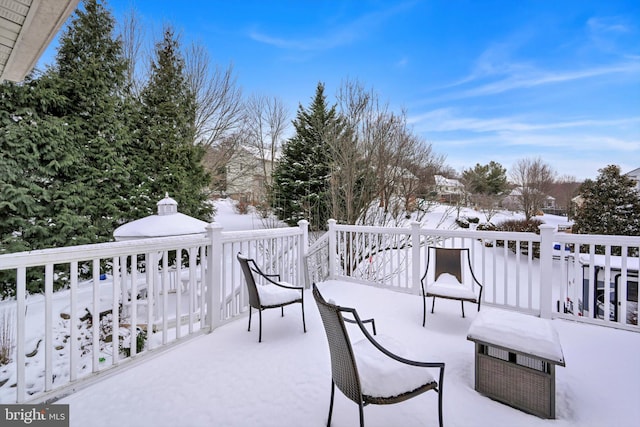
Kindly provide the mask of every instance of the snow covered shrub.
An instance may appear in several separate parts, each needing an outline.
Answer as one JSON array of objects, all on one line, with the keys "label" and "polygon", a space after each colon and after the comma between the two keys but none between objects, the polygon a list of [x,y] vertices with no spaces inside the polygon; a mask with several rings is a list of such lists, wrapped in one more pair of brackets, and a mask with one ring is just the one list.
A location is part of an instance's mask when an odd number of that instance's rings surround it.
[{"label": "snow covered shrub", "polygon": [[496,225],[496,231],[519,232],[531,232],[539,234],[539,226],[543,224],[541,220],[534,218],[528,220],[524,219],[517,219],[507,220],[500,223]]},{"label": "snow covered shrub", "polygon": [[469,228],[471,223],[472,224],[478,224],[479,222],[479,218],[475,217],[471,217],[464,216],[457,218],[456,218],[455,222],[459,227],[464,228]]},{"label": "snow covered shrub", "polygon": [[[496,225],[496,231],[519,232],[529,232],[539,234],[539,227],[544,222],[536,218],[532,218],[530,219],[517,219],[504,221]],[[519,246],[519,251],[524,254],[528,254],[529,246],[528,242],[522,241]],[[540,252],[539,243],[533,243],[532,248],[534,258],[539,258]],[[508,241],[508,247],[516,254],[516,241]],[[505,240],[496,241],[496,246],[504,246]]]},{"label": "snow covered shrub", "polygon": [[496,230],[496,226],[492,223],[491,222],[488,222],[484,223],[479,223],[477,227],[477,230],[482,231],[494,231]]},{"label": "snow covered shrub", "polygon": [[455,219],[456,224],[461,228],[469,228],[469,222],[467,218],[463,217],[460,217]]},{"label": "snow covered shrub", "polygon": [[[123,336],[120,345],[120,352],[126,357],[130,357],[131,353],[131,337],[130,330],[128,329],[121,328],[119,333]],[[144,349],[146,342],[147,336],[147,332],[138,326],[136,329],[136,353],[140,353]]]}]

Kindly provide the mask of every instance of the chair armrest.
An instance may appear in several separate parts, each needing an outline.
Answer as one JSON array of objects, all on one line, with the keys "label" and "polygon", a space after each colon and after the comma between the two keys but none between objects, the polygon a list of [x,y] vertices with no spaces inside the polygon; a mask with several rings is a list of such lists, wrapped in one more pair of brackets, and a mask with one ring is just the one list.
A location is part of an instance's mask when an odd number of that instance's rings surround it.
[{"label": "chair armrest", "polygon": [[[445,362],[421,362],[408,359],[391,352],[376,341],[374,337],[369,334],[364,325],[364,322],[359,317],[355,309],[348,309],[340,308],[352,313],[356,322],[365,336],[376,348],[389,357],[399,362],[413,366],[433,368],[440,368],[440,382],[443,380]],[[441,384],[438,384],[441,388]]]},{"label": "chair armrest", "polygon": [[[265,275],[265,279],[270,283],[279,287],[289,289],[299,290],[303,291],[305,287],[298,286],[294,286],[286,282],[279,281],[275,281],[271,279]],[[267,275],[270,276],[275,276],[273,275]],[[278,277],[279,279],[279,275],[277,275]]]},{"label": "chair armrest", "polygon": [[[360,321],[364,324],[365,323],[371,323],[372,328],[374,336],[375,335],[377,335],[375,323],[375,319],[373,318],[369,318],[371,319],[362,320]],[[354,324],[358,324],[357,323],[355,320],[347,318],[343,316],[343,320],[346,322]]]},{"label": "chair armrest", "polygon": [[263,277],[272,282],[274,283],[277,282],[271,279],[273,277],[277,278],[277,281],[280,281],[280,274],[267,274],[258,269],[252,268],[252,271],[256,274]]}]

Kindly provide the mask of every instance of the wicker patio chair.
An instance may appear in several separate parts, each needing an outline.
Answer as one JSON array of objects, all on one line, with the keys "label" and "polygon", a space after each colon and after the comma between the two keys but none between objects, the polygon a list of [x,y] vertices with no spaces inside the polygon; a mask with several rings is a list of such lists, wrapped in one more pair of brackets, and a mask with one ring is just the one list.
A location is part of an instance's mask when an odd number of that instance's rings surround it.
[{"label": "wicker patio chair", "polygon": [[[303,329],[306,334],[306,328],[304,308],[304,288],[295,286],[280,280],[280,274],[267,274],[262,271],[254,260],[238,253],[237,258],[241,266],[246,281],[249,298],[249,314],[248,331],[250,331],[252,315],[251,317],[252,308],[258,309],[259,315],[259,342],[261,342],[262,332],[262,310],[273,308],[281,308],[281,313],[284,317],[284,306],[296,303],[300,303],[302,308],[302,313]],[[261,278],[260,283],[257,283],[254,274]]]},{"label": "wicker patio chair", "polygon": [[[333,405],[336,386],[348,398],[359,405],[360,426],[364,427],[363,407],[369,404],[391,404],[401,402],[433,389],[438,393],[438,408],[439,426],[443,427],[442,408],[442,391],[445,363],[417,362],[397,355],[398,351],[390,352],[389,347],[401,347],[391,338],[379,337],[375,338],[368,333],[363,322],[354,308],[341,307],[325,301],[314,282],[313,294],[320,313],[329,345],[332,373],[331,396],[327,426],[331,424]],[[352,317],[366,338],[352,344],[345,325],[344,312]],[[439,380],[435,379],[428,368],[439,368]]]},{"label": "wicker patio chair", "polygon": [[[426,323],[426,297],[433,297],[431,313],[433,313],[436,297],[448,299],[461,300],[462,315],[464,319],[464,301],[475,303],[480,311],[483,286],[476,278],[470,263],[470,252],[468,248],[450,248],[428,247],[427,258],[427,267],[421,281],[423,300],[423,327]],[[429,276],[430,271],[433,272],[433,277]]]}]

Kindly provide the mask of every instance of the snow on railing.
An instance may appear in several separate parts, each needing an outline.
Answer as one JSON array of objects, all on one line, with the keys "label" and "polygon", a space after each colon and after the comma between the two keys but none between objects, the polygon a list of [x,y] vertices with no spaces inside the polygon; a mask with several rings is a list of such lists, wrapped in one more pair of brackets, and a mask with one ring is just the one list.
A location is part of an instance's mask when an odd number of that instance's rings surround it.
[{"label": "snow on railing", "polygon": [[320,282],[329,279],[329,233],[324,233],[312,244],[309,247],[306,254],[304,266],[306,270],[306,286],[310,288],[312,283]]},{"label": "snow on railing", "polygon": [[[0,403],[43,402],[64,394],[118,367],[125,367],[132,361],[187,338],[206,332],[247,312],[246,288],[236,258],[237,251],[252,257],[267,271],[281,274],[283,280],[293,283],[304,283],[303,262],[307,239],[307,223],[302,221],[299,227],[253,231],[225,232],[214,223],[207,227],[207,233],[185,236],[134,240],[0,255],[0,278],[5,289],[14,289],[14,295],[0,302],[0,318],[9,323],[15,340],[10,363],[0,367]],[[43,293],[27,292],[41,285]]]},{"label": "snow on railing", "polygon": [[348,226],[336,224],[330,221],[329,234],[335,236],[334,251],[338,254],[333,277],[374,283],[378,286],[419,294],[421,290],[420,280],[425,271],[427,259],[427,247],[432,246],[470,248],[473,269],[480,281],[485,285],[484,302],[539,314],[540,304],[536,287],[537,274],[533,268],[535,249],[539,248],[540,236],[533,233],[516,233],[464,230],[421,229],[416,222],[409,228]]},{"label": "snow on railing", "polygon": [[465,229],[456,230],[422,229],[417,222],[406,228],[339,225],[330,219],[328,232],[323,242],[328,253],[322,257],[329,263],[328,272],[321,277],[335,279],[350,280],[395,290],[421,294],[420,280],[426,268],[428,246],[470,248],[473,272],[483,285],[483,303],[546,317],[560,317],[638,331],[638,280],[640,244],[640,236],[576,235],[556,232],[554,226],[542,225],[539,233],[482,231]]}]

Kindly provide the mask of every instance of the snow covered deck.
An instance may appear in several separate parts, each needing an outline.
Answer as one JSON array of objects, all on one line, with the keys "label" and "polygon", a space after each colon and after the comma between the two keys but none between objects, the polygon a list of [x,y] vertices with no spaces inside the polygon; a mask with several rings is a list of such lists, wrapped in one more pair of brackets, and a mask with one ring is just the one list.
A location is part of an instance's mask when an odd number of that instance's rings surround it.
[{"label": "snow covered deck", "polygon": [[[330,394],[330,363],[326,338],[311,291],[304,296],[308,333],[303,334],[299,309],[285,309],[285,317],[281,319],[279,310],[268,310],[263,313],[263,343],[256,343],[257,325],[247,333],[247,317],[241,318],[153,357],[144,358],[144,362],[64,398],[57,403],[69,403],[71,426],[153,425],[158,426],[319,426],[325,426]],[[552,320],[553,325],[558,332],[567,366],[557,372],[556,399],[556,420],[544,420],[489,399],[474,390],[474,344],[466,339],[468,330],[477,313],[469,309],[466,318],[461,318],[459,301],[439,301],[436,314],[429,313],[426,328],[421,327],[422,305],[420,297],[352,283],[332,281],[318,284],[321,292],[338,304],[357,308],[362,317],[375,317],[378,334],[392,336],[426,361],[442,361],[446,363],[444,386],[444,422],[446,426],[571,426],[634,425],[640,417],[639,363],[640,334],[563,320]],[[365,407],[365,422],[368,427],[396,425],[405,427],[437,425],[437,394],[428,393],[396,405]],[[337,392],[332,423],[334,427],[357,425],[358,406]],[[353,339],[359,339],[356,329],[349,329]],[[482,306],[482,312],[499,309]]]}]

